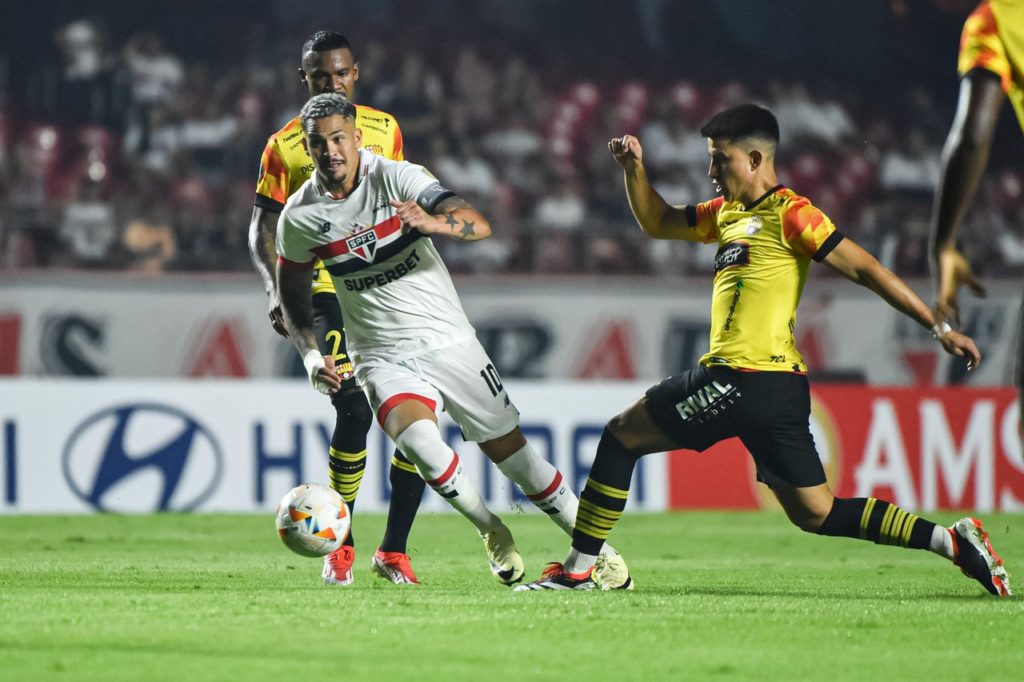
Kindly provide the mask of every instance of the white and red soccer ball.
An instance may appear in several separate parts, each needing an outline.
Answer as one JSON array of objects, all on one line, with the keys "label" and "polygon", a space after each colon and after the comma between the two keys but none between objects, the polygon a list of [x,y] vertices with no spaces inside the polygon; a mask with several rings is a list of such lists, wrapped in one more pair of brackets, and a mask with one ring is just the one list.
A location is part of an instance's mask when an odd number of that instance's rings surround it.
[{"label": "white and red soccer ball", "polygon": [[350,511],[339,493],[327,486],[319,484],[303,484],[292,489],[281,499],[276,514],[276,525],[279,535],[286,546],[297,554],[309,557],[325,556],[339,549],[348,535],[351,525]]}]

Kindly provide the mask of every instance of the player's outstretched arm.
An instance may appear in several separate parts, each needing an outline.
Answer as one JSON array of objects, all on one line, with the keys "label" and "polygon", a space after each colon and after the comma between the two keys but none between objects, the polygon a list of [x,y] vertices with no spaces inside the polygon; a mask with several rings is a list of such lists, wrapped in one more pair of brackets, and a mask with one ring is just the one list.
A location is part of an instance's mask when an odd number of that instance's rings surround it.
[{"label": "player's outstretched arm", "polygon": [[324,356],[319,351],[313,326],[314,322],[310,289],[312,282],[312,270],[297,270],[282,268],[279,261],[276,267],[277,289],[280,295],[283,320],[287,333],[302,358],[313,387],[323,393],[334,393],[340,388],[341,379],[334,369],[334,359],[331,355]]},{"label": "player's outstretched arm", "polygon": [[646,234],[656,239],[678,239],[690,241],[701,241],[688,223],[684,207],[676,207],[669,205],[651,185],[643,165],[643,149],[637,137],[625,134],[622,138],[614,138],[608,144],[609,150],[624,172],[625,186],[630,207],[639,225]]},{"label": "player's outstretched arm", "polygon": [[405,201],[391,200],[391,204],[396,210],[396,214],[402,222],[403,230],[416,229],[424,234],[439,234],[463,241],[475,241],[484,239],[492,235],[490,224],[483,215],[462,198],[450,195],[436,206],[433,214],[427,212],[414,200]]},{"label": "player's outstretched arm", "polygon": [[280,215],[255,205],[250,223],[248,238],[249,249],[252,262],[263,283],[268,296],[269,316],[273,328],[278,334],[287,337],[288,333],[285,327],[275,277],[275,271],[277,255],[275,244],[276,225]]},{"label": "player's outstretched arm", "polygon": [[946,352],[966,358],[969,371],[976,368],[982,357],[971,337],[952,330],[949,325],[936,318],[928,307],[905,282],[879,263],[877,259],[849,238],[845,238],[825,257],[824,262],[854,282],[872,290],[893,307],[931,330]]}]

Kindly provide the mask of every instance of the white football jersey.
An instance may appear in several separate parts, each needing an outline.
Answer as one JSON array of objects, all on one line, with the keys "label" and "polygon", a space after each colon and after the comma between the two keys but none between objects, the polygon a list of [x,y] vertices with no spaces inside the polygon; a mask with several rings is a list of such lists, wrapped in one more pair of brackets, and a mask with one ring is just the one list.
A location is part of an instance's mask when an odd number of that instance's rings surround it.
[{"label": "white football jersey", "polygon": [[360,153],[359,183],[350,196],[336,200],[325,191],[315,173],[287,201],[278,223],[276,241],[281,268],[311,268],[319,257],[333,280],[342,309],[348,351],[356,364],[376,356],[398,361],[460,342],[476,334],[464,312],[450,276],[430,238],[413,229],[404,234],[390,201],[416,200],[428,212],[442,199],[452,195],[422,165],[388,160],[362,149]]}]

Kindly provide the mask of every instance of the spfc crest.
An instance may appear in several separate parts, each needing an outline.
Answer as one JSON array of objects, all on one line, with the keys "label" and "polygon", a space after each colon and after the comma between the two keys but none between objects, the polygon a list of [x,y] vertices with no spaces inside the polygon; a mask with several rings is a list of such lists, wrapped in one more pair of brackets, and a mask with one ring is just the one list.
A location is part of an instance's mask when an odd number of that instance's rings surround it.
[{"label": "spfc crest", "polygon": [[375,255],[377,244],[377,236],[373,229],[370,229],[352,236],[346,240],[346,244],[350,253],[369,263],[373,261]]}]

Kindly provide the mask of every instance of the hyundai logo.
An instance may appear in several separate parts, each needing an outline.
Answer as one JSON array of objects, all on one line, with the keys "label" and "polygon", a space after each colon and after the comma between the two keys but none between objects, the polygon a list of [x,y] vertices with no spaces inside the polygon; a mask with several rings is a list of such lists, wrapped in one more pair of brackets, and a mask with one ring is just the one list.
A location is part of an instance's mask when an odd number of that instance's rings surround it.
[{"label": "hyundai logo", "polygon": [[75,429],[67,440],[62,457],[64,475],[72,491],[85,502],[101,511],[128,512],[155,511],[192,511],[207,499],[217,486],[222,473],[223,459],[220,447],[210,432],[191,416],[174,407],[149,403],[140,403],[109,408],[88,418]]}]

